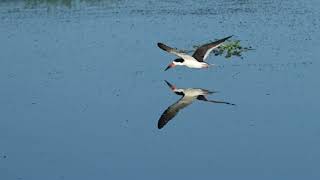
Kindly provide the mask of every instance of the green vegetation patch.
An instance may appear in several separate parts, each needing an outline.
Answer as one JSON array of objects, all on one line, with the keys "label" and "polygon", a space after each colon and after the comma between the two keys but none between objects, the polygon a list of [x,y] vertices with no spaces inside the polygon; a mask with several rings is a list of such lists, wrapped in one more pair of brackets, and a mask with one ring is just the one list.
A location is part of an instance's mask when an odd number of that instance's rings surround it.
[{"label": "green vegetation patch", "polygon": [[[212,51],[216,56],[223,56],[228,59],[234,56],[239,57],[242,59],[243,59],[243,53],[244,53],[250,50],[255,50],[250,46],[247,47],[242,45],[240,40],[228,40],[225,42],[220,46]],[[195,48],[196,49],[202,45],[196,45],[192,47],[194,48],[194,50],[191,50],[184,51],[182,52],[190,53],[195,51]],[[213,42],[215,41],[211,41],[208,43]]]},{"label": "green vegetation patch", "polygon": [[229,40],[227,41],[215,50],[214,49],[214,53],[217,57],[219,55],[223,55],[226,57],[224,58],[229,58],[233,56],[236,56],[242,58],[242,54],[250,50],[254,50],[251,46],[247,47],[243,46],[240,44],[240,40]]}]

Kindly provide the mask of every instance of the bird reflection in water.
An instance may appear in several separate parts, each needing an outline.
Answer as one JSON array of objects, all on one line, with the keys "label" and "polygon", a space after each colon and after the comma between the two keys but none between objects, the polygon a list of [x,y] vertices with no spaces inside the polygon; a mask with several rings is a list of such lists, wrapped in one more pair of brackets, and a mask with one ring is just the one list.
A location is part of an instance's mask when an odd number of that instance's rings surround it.
[{"label": "bird reflection in water", "polygon": [[235,104],[227,102],[222,101],[210,100],[206,98],[206,96],[217,92],[206,90],[207,89],[195,88],[178,88],[167,81],[165,81],[166,83],[171,89],[175,94],[182,96],[179,100],[167,108],[163,113],[160,118],[158,122],[158,128],[160,129],[164,127],[169,121],[175,117],[180,110],[186,107],[191,104],[194,100],[198,100],[213,103],[218,103],[230,105],[235,105]]}]

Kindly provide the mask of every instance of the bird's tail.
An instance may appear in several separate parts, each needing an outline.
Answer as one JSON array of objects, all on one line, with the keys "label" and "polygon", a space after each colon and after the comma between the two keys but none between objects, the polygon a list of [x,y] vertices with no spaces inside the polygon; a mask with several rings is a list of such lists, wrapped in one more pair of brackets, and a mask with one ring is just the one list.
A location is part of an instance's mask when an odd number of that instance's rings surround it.
[{"label": "bird's tail", "polygon": [[218,103],[230,105],[235,106],[236,104],[231,103],[223,101],[210,100],[205,97],[206,96],[201,95],[196,98],[199,100],[206,101],[207,102]]},{"label": "bird's tail", "polygon": [[219,91],[209,91],[208,89],[207,93],[210,94],[219,93]]},{"label": "bird's tail", "polygon": [[207,100],[207,102],[218,103],[230,105],[235,106],[236,104],[228,102],[222,101],[211,100]]}]

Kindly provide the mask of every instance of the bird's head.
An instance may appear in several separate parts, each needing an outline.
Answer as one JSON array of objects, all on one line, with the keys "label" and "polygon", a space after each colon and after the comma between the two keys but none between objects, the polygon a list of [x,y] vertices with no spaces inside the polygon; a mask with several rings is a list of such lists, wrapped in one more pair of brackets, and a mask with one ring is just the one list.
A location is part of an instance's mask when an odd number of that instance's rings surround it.
[{"label": "bird's head", "polygon": [[184,60],[182,58],[178,58],[174,60],[173,59],[172,63],[169,64],[165,70],[165,71],[178,65],[183,65]]},{"label": "bird's head", "polygon": [[175,87],[177,86],[173,85],[167,81],[165,80],[166,83],[175,94],[180,95],[184,95],[184,90],[183,89],[179,89]]}]

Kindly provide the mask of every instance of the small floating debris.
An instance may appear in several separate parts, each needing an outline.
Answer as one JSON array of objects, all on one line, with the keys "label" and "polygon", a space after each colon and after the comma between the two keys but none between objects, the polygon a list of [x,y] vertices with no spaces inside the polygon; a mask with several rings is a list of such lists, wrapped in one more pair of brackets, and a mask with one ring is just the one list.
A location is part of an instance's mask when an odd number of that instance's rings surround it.
[{"label": "small floating debris", "polygon": [[240,72],[236,72],[236,73],[232,75],[232,79],[233,77],[235,79],[238,74],[239,76]]},{"label": "small floating debris", "polygon": [[3,154],[4,155],[0,155],[0,159],[6,159],[7,157],[7,155]]}]

